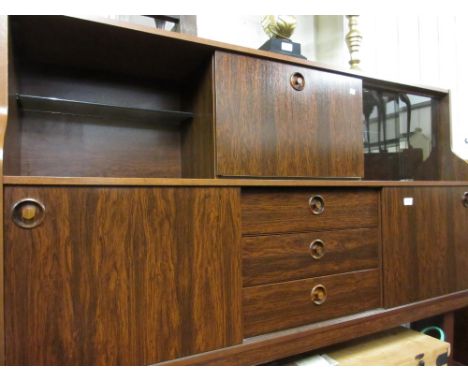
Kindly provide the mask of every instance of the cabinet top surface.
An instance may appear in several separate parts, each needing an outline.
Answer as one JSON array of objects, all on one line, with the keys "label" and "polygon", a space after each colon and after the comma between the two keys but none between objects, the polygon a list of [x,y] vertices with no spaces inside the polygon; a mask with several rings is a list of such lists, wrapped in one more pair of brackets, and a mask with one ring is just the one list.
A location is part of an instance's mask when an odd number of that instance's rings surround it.
[{"label": "cabinet top surface", "polygon": [[359,78],[381,85],[398,87],[403,85],[404,87],[417,92],[429,92],[441,95],[447,94],[449,90],[431,86],[416,84],[402,83],[378,77],[371,74],[350,70],[343,68],[325,64],[285,55],[231,44],[198,37],[181,33],[162,30],[151,27],[134,24],[122,21],[113,20],[101,17],[88,17],[66,16],[71,19],[80,20],[87,22],[97,23],[117,28],[155,35],[164,38],[177,40],[192,45],[197,45],[202,46],[216,50],[221,50],[253,56],[288,63],[295,64],[303,66]]},{"label": "cabinet top surface", "polygon": [[3,176],[3,185],[60,186],[195,186],[218,187],[328,187],[412,187],[435,186],[460,186],[464,187],[468,186],[468,181],[378,181],[344,180],[308,179],[266,179],[262,178],[240,179],[227,178],[217,179],[161,178],[123,178],[101,177],[57,177],[13,176]]}]

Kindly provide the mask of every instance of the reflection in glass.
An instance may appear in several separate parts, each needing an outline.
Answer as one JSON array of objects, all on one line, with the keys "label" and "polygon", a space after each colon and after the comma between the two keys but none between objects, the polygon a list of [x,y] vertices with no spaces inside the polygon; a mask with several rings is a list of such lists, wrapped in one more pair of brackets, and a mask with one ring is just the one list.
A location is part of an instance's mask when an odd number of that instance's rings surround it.
[{"label": "reflection in glass", "polygon": [[378,90],[364,87],[363,96],[363,107],[364,129],[363,133],[365,160],[365,179],[397,180],[406,179],[418,179],[418,175],[422,170],[424,164],[428,161],[435,143],[433,138],[432,123],[433,98],[405,93]]}]

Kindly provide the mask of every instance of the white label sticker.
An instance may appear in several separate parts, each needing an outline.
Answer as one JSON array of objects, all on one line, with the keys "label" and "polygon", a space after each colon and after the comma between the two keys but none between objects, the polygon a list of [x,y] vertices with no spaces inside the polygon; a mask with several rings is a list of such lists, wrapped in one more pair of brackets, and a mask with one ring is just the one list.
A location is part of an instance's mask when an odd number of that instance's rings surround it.
[{"label": "white label sticker", "polygon": [[281,45],[281,49],[285,51],[292,52],[293,50],[293,44],[285,42],[282,42]]},{"label": "white label sticker", "polygon": [[406,206],[412,206],[413,204],[413,198],[411,197],[407,197],[403,198],[403,205]]},{"label": "white label sticker", "polygon": [[354,88],[350,88],[349,90],[349,94],[351,95],[355,95],[356,94],[356,90]]}]

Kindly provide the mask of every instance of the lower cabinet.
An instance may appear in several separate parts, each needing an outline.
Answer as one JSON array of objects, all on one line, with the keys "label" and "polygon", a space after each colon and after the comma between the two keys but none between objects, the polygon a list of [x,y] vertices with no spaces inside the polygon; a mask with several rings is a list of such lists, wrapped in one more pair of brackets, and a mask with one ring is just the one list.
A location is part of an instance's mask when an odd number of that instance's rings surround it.
[{"label": "lower cabinet", "polygon": [[382,189],[383,258],[383,277],[384,303],[387,308],[450,293],[468,288],[468,203],[464,194],[468,191],[467,187],[396,187]]},{"label": "lower cabinet", "polygon": [[247,338],[341,317],[382,307],[394,307],[468,288],[468,201],[463,187],[385,187],[381,190],[365,188],[325,188],[173,187],[61,187],[5,186],[4,191],[4,259],[6,364],[14,365],[146,365],[240,344]]},{"label": "lower cabinet", "polygon": [[236,344],[242,342],[240,231],[240,192],[237,188],[127,187],[16,187],[5,187],[5,311],[6,363],[10,365],[126,365],[149,364]]}]

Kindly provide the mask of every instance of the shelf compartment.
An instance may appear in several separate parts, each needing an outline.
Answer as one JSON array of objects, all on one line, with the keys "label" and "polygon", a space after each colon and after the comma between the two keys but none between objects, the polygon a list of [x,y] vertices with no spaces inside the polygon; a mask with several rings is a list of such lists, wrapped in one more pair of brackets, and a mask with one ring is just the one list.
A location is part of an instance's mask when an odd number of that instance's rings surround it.
[{"label": "shelf compartment", "polygon": [[194,114],[190,112],[168,110],[154,109],[134,108],[98,103],[87,102],[67,99],[21,94],[17,94],[16,97],[20,108],[27,111],[35,111],[75,115],[80,115],[99,118],[111,118],[125,120],[135,120],[168,125],[174,125],[179,126],[181,123],[193,118]]}]

